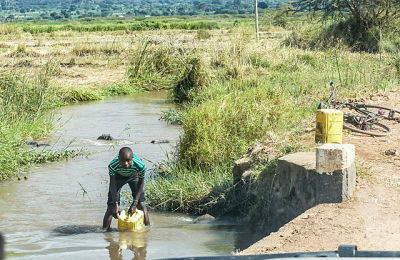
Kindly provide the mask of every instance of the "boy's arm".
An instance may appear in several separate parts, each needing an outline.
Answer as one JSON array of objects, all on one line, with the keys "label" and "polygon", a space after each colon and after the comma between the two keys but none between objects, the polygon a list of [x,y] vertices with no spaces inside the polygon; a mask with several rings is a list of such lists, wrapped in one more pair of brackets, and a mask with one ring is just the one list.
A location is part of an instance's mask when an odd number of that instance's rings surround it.
[{"label": "boy's arm", "polygon": [[133,197],[133,201],[129,209],[128,214],[130,215],[136,212],[136,206],[138,205],[141,193],[142,193],[144,185],[144,181],[146,168],[144,163],[136,156],[134,156],[133,161],[136,165],[138,169],[138,179],[139,177],[138,184],[138,188],[136,194],[134,199]]},{"label": "boy's arm", "polygon": [[138,204],[140,196],[143,190],[144,184],[144,178],[139,178],[138,183],[138,189],[136,193],[136,195],[129,209],[128,214],[131,215],[135,212],[136,212],[136,208]]},{"label": "boy's arm", "polygon": [[117,199],[116,181],[116,179],[115,174],[114,176],[110,176],[110,181],[109,190],[111,194],[111,199],[112,203],[115,207],[114,206],[115,212],[114,210],[113,215],[116,219],[118,217],[119,213],[119,207]]}]

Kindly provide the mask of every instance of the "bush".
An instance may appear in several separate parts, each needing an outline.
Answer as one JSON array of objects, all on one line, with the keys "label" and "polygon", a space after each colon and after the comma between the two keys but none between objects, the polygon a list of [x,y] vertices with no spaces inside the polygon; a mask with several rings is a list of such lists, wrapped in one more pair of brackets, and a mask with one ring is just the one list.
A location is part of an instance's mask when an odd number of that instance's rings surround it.
[{"label": "bush", "polygon": [[146,41],[141,48],[136,49],[132,54],[126,72],[127,77],[131,84],[142,86],[144,89],[149,90],[161,89],[171,87],[177,80],[185,69],[185,65],[181,60],[185,60],[186,53],[181,48],[166,42]]},{"label": "bush", "polygon": [[[346,47],[354,51],[378,52],[380,48],[380,34],[379,29],[376,25],[370,28],[366,28],[361,26],[350,18],[323,26],[318,26],[312,25],[307,27],[295,28],[292,32],[289,37],[284,40],[284,45],[306,49],[315,49],[326,50],[333,47]],[[382,34],[386,36],[386,33]]]},{"label": "bush", "polygon": [[[149,180],[145,187],[150,206],[155,208],[173,211],[187,212],[193,214],[203,214],[207,212],[218,215],[222,215],[227,212],[230,204],[229,200],[226,195],[232,190],[232,175],[227,172],[223,166],[215,166],[212,171],[206,171],[196,168],[186,167],[180,164],[168,162],[159,166],[159,169],[168,169],[163,172],[158,171],[155,179]],[[224,206],[216,207],[215,204],[220,205],[225,202]]]},{"label": "bush", "polygon": [[333,25],[326,31],[326,35],[322,35],[322,38],[336,38],[341,40],[355,51],[362,51],[375,52],[379,50],[379,42],[380,38],[379,33],[379,27],[375,26],[368,28],[360,26],[358,22],[351,18],[348,19]]},{"label": "bush", "polygon": [[198,91],[202,88],[207,86],[210,81],[210,76],[208,72],[205,68],[206,66],[198,54],[197,56],[193,57],[189,57],[185,63],[186,67],[185,71],[181,77],[181,78],[174,87],[172,92],[174,102],[179,103],[187,102],[192,100],[193,92]]},{"label": "bush", "polygon": [[197,39],[202,40],[210,39],[211,38],[211,34],[207,31],[202,29],[200,30],[198,30],[196,36]]}]

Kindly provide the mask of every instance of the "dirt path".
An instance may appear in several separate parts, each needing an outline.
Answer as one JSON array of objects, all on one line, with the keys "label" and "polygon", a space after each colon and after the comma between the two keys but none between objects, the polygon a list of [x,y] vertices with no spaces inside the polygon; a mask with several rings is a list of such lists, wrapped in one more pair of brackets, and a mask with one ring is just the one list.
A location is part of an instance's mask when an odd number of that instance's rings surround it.
[{"label": "dirt path", "polygon": [[[350,200],[339,204],[321,204],[307,211],[284,226],[280,230],[261,240],[238,254],[256,254],[313,251],[331,251],[336,250],[340,244],[356,244],[359,250],[400,250],[399,242],[400,236],[400,179],[400,123],[391,122],[386,124],[391,127],[394,132],[388,137],[382,137],[376,138],[360,134],[344,133],[344,143],[351,143],[355,145],[357,161],[362,161],[363,172],[358,172],[355,196]],[[400,89],[376,96],[364,102],[371,104],[377,104],[395,108],[400,110]],[[388,150],[397,154],[388,155]]]}]

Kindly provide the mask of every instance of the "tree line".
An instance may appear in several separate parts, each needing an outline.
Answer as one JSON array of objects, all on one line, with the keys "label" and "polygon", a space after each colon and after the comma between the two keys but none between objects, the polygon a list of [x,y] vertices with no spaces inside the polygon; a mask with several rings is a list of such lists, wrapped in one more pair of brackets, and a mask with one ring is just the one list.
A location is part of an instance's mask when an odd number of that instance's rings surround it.
[{"label": "tree line", "polygon": [[[52,0],[0,0],[0,15],[5,19],[13,20],[48,19],[52,20],[69,19],[88,17],[118,17],[141,16],[159,16],[182,15],[202,15],[225,14],[249,14],[253,13],[254,7],[254,1],[250,0],[147,0]],[[278,8],[285,0],[260,0],[258,4],[260,10],[271,8]]]}]

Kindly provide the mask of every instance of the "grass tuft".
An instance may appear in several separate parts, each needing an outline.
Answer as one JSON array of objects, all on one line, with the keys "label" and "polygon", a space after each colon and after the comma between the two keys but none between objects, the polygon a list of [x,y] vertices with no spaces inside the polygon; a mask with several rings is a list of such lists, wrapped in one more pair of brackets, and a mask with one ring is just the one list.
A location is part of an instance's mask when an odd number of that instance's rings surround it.
[{"label": "grass tuft", "polygon": [[73,156],[77,154],[75,151],[52,151],[40,152],[32,151],[25,143],[25,139],[30,138],[39,139],[48,134],[51,130],[53,125],[49,109],[54,106],[54,101],[56,98],[56,92],[48,85],[50,70],[46,69],[33,79],[29,79],[18,74],[7,71],[1,71],[0,76],[0,148],[2,154],[0,161],[0,180],[5,180],[17,175],[24,167],[34,163],[40,163]]}]

